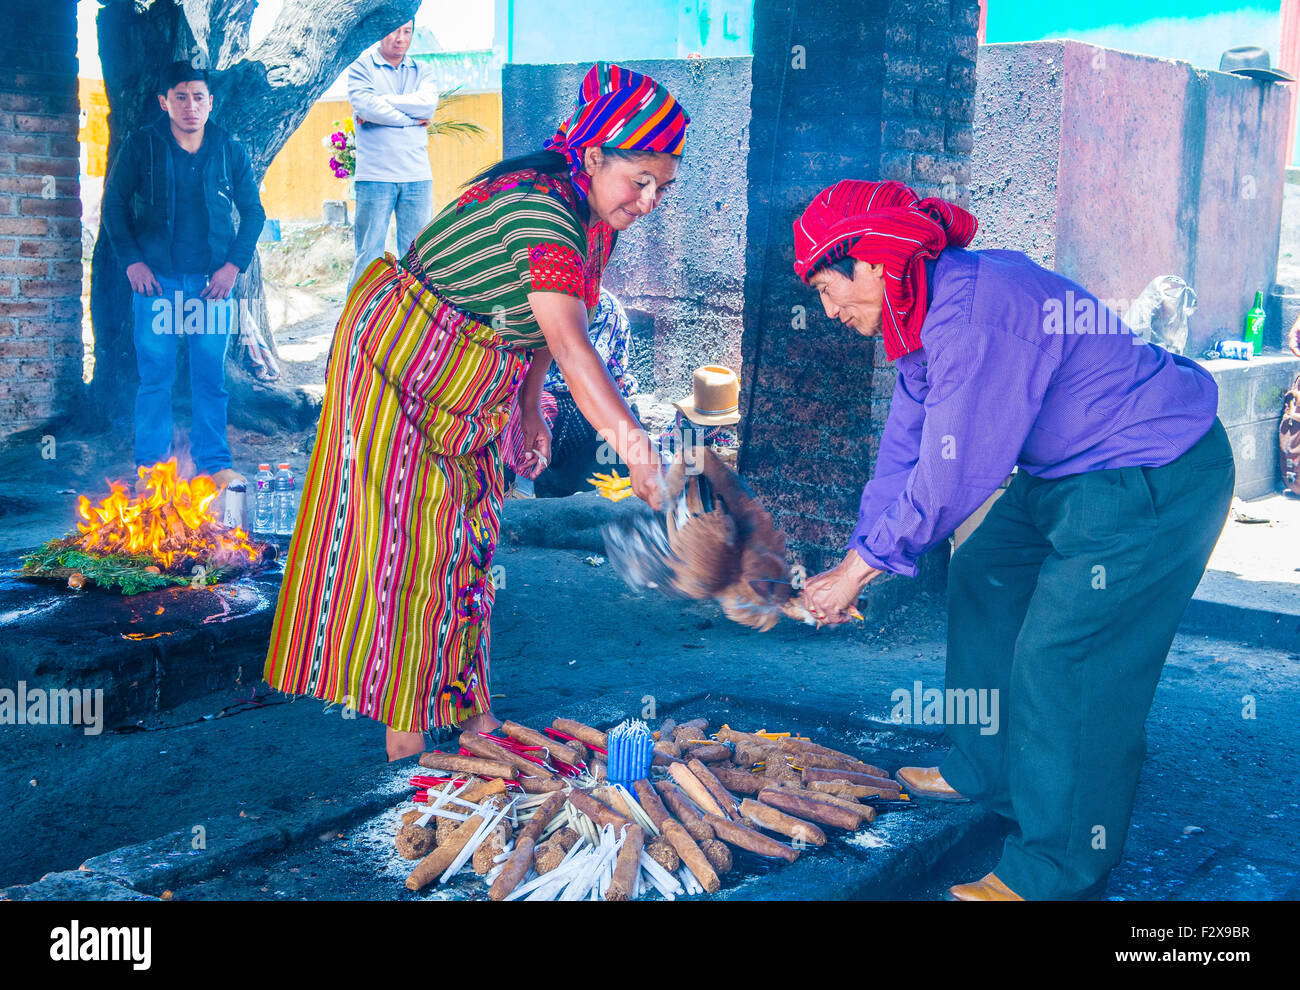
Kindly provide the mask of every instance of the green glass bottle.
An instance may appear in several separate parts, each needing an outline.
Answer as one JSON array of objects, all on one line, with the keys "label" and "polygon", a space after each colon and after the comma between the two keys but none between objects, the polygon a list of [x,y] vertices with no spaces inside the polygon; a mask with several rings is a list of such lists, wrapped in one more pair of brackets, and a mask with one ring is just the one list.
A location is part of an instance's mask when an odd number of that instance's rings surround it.
[{"label": "green glass bottle", "polygon": [[1262,351],[1262,342],[1265,318],[1263,307],[1262,292],[1257,291],[1255,295],[1254,304],[1245,316],[1244,327],[1244,340],[1252,345],[1254,355],[1260,355]]}]

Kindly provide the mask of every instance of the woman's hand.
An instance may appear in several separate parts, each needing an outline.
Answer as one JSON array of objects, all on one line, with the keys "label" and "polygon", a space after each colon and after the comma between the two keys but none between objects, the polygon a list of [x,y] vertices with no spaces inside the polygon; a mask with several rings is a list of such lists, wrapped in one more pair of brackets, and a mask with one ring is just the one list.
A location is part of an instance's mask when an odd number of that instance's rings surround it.
[{"label": "woman's hand", "polygon": [[526,452],[520,465],[523,475],[533,480],[545,471],[551,460],[551,431],[547,424],[539,406],[535,404],[520,409],[520,428]]},{"label": "woman's hand", "polygon": [[883,572],[868,565],[856,551],[850,550],[840,564],[808,580],[802,594],[804,605],[818,622],[832,625],[846,622],[851,617],[850,610],[855,609],[857,600],[861,592],[870,581]]},{"label": "woman's hand", "polygon": [[528,295],[530,305],[546,340],[548,353],[559,366],[579,411],[628,466],[633,492],[657,511],[662,502],[661,463],[648,435],[635,418],[611,378],[604,361],[595,350],[588,336],[587,311],[581,299],[557,292],[533,292]]},{"label": "woman's hand", "polygon": [[661,510],[665,489],[661,460],[650,444],[648,436],[643,433],[645,438],[644,446],[634,441],[632,458],[628,463],[629,476],[633,492],[657,512]]}]

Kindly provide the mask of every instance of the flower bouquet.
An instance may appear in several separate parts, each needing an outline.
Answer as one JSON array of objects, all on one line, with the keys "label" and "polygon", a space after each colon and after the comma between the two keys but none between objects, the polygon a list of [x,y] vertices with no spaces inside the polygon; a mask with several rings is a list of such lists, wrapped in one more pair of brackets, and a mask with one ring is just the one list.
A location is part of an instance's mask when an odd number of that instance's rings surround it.
[{"label": "flower bouquet", "polygon": [[346,179],[356,171],[356,145],[353,119],[347,118],[342,121],[333,121],[334,132],[322,141],[323,146],[332,150],[328,165],[336,178]]}]

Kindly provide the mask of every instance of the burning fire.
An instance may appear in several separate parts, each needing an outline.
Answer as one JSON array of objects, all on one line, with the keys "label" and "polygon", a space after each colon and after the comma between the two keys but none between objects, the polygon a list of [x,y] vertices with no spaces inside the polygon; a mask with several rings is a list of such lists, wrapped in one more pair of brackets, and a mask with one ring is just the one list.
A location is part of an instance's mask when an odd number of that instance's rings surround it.
[{"label": "burning fire", "polygon": [[79,497],[78,512],[83,521],[77,524],[83,549],[109,553],[149,554],[165,571],[179,558],[191,557],[216,563],[244,558],[255,563],[260,557],[242,529],[227,529],[208,511],[219,493],[213,478],[202,474],[190,481],[177,477],[177,461],[173,459],[137,470],[148,486],[146,494],[132,498],[122,482],[111,483],[111,494],[95,507],[85,495]]}]

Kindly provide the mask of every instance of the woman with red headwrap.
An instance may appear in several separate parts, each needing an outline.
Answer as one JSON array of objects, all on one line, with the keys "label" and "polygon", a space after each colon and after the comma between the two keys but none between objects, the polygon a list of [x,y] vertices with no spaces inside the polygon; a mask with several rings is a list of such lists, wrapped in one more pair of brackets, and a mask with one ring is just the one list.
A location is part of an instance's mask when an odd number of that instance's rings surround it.
[{"label": "woman with red headwrap", "polygon": [[1018,468],[1013,482],[950,560],[946,690],[977,703],[979,713],[945,727],[953,749],[940,767],[900,769],[899,778],[914,795],[950,800],[973,799],[1007,819],[1012,829],[993,873],[950,890],[956,899],[989,900],[1099,897],[1123,849],[1145,748],[1143,724],[1173,636],[1225,520],[1235,478],[1231,450],[1217,415],[1217,386],[1199,364],[1140,340],[1086,289],[1010,250],[965,251],[976,230],[975,217],[951,202],[919,198],[901,183],[843,181],[819,195],[794,225],[796,272],[820,294],[826,313],[867,337],[880,336],[898,375],[876,462],[843,563],[808,582],[804,602],[827,622],[841,622],[867,583],[884,572],[915,576],[919,556],[939,546]]},{"label": "woman with red headwrap", "polygon": [[518,392],[530,469],[535,475],[549,460],[549,434],[539,408],[540,387],[554,357],[580,410],[627,462],[635,494],[656,504],[659,460],[587,337],[587,318],[599,299],[601,275],[619,232],[656,208],[673,182],[690,118],[667,90],[647,76],[600,62],[585,75],[573,110],[541,152],[500,163],[485,171],[420,233],[401,262],[390,256],[371,262],[349,293],[333,344],[322,411],[265,666],[266,681],[279,690],[326,699],[386,723],[389,759],[419,753],[428,728],[490,729],[489,618],[495,594],[489,571],[498,536],[503,480],[498,441]]}]

